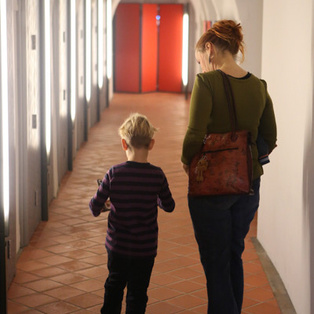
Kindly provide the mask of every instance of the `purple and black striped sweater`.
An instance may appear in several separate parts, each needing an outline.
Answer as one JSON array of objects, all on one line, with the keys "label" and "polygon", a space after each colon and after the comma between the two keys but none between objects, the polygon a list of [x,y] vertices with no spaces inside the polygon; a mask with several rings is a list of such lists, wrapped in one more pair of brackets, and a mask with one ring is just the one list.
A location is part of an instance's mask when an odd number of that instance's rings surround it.
[{"label": "purple and black striped sweater", "polygon": [[106,174],[94,197],[91,200],[89,206],[94,216],[100,215],[105,202],[110,196],[111,208],[108,218],[108,226],[106,240],[106,249],[123,255],[135,257],[149,257],[156,256],[157,252],[158,231],[157,216],[157,205],[168,213],[174,210],[175,204],[170,191],[166,177],[161,168],[154,166],[149,163],[141,163],[128,161],[112,167]]}]

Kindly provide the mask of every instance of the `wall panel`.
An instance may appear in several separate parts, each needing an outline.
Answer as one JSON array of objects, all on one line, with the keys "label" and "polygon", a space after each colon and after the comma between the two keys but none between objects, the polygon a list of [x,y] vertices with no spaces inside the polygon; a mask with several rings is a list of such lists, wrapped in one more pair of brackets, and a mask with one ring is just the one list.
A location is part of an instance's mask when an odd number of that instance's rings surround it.
[{"label": "wall panel", "polygon": [[37,0],[30,0],[26,1],[19,1],[14,22],[15,30],[15,41],[16,47],[14,56],[16,64],[14,75],[16,77],[15,88],[15,95],[17,104],[16,109],[15,131],[17,135],[16,147],[18,151],[17,158],[17,178],[14,177],[14,172],[11,173],[10,180],[16,186],[18,182],[18,187],[15,191],[17,199],[18,213],[18,225],[17,237],[18,249],[28,244],[31,237],[41,219],[41,179],[40,122],[40,50],[39,31],[40,27],[39,18],[39,4]]},{"label": "wall panel", "polygon": [[18,130],[19,128],[16,124],[16,115],[18,104],[17,98],[15,93],[16,91],[16,78],[15,74],[17,70],[16,49],[16,21],[17,15],[12,2],[7,2],[7,27],[7,38],[8,52],[12,52],[7,55],[8,60],[7,64],[8,70],[8,83],[9,125],[9,173],[10,177],[9,182],[9,189],[10,193],[9,198],[10,203],[9,226],[10,235],[5,240],[10,241],[11,249],[11,256],[6,255],[6,286],[8,287],[15,274],[16,253],[20,247],[18,200],[18,196],[19,186],[15,183],[19,180],[18,163],[18,137],[19,135]]},{"label": "wall panel", "polygon": [[99,98],[100,100],[100,114],[106,107],[107,94],[106,83],[107,85],[106,79],[107,81],[106,72],[106,64],[107,58],[106,53],[106,22],[107,24],[106,17],[106,2],[104,2],[103,9],[103,26],[102,30],[103,34],[103,47],[102,45],[103,51],[103,64],[101,65],[103,70],[103,84],[100,90]]},{"label": "wall panel", "polygon": [[84,82],[85,78],[84,73],[84,60],[85,56],[84,39],[84,0],[77,0],[76,3],[76,27],[77,25],[76,34],[76,75],[77,73],[76,82],[76,118],[73,135],[73,159],[75,156],[77,151],[85,140],[84,140],[86,124],[85,99],[85,93]]},{"label": "wall panel", "polygon": [[67,58],[66,29],[67,13],[66,2],[54,0],[53,4],[51,21],[52,31],[52,73],[52,141],[53,165],[52,171],[54,180],[54,187],[53,196],[55,197],[57,193],[58,187],[63,177],[67,170],[68,142],[68,137],[64,135],[68,133],[67,116],[67,99],[68,95],[67,90]]},{"label": "wall panel", "polygon": [[[41,194],[41,175],[40,130],[40,121],[39,117],[40,113],[40,66],[39,31],[40,27],[39,20],[39,4],[37,0],[27,1],[26,17],[27,21],[26,28],[26,54],[27,58],[26,65],[26,70],[27,80],[26,84],[27,88],[26,92],[27,120],[27,153],[28,161],[26,185],[28,189],[27,194],[27,208],[25,208],[27,214],[27,220],[23,221],[24,227],[26,227],[24,234],[24,244],[27,244],[31,237],[31,236],[41,219],[41,200],[39,199]],[[32,44],[32,39],[35,35],[36,44],[34,47]],[[36,119],[37,123],[36,128],[33,124],[33,119]]]},{"label": "wall panel", "polygon": [[97,54],[98,50],[97,49],[97,34],[98,34],[97,30],[98,26],[97,15],[97,4],[96,0],[92,0],[91,3],[91,10],[92,8],[91,15],[91,58],[91,98],[89,103],[90,111],[90,121],[89,128],[96,123],[98,118],[97,103],[97,91],[98,87],[97,80],[97,61],[98,63]]}]

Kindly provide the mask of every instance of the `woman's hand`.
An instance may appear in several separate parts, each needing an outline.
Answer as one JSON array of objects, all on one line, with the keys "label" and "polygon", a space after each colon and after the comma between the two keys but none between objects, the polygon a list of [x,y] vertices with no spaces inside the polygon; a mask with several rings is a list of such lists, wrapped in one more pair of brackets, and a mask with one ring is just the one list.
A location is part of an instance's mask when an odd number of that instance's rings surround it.
[{"label": "woman's hand", "polygon": [[182,163],[183,168],[186,174],[189,175],[189,165],[184,164]]}]

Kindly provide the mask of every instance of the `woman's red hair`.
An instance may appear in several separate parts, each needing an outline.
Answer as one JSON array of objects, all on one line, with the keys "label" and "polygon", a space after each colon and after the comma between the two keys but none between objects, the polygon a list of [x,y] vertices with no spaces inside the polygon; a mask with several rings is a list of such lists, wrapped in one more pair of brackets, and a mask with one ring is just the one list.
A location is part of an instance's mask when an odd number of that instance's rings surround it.
[{"label": "woman's red hair", "polygon": [[209,42],[215,45],[219,50],[224,51],[228,51],[234,56],[240,51],[242,55],[242,62],[244,58],[244,46],[242,30],[240,23],[236,23],[232,20],[222,20],[215,23],[212,28],[211,28],[201,36],[196,45],[196,49],[203,52],[205,51],[205,45]]}]

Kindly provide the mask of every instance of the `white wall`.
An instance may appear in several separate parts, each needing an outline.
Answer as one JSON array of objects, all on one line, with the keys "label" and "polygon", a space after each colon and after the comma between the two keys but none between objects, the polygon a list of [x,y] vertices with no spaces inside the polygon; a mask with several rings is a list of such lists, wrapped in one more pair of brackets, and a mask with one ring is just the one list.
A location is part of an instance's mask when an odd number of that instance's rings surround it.
[{"label": "white wall", "polygon": [[261,77],[261,68],[262,46],[262,31],[263,9],[263,1],[259,0],[237,0],[236,2],[238,7],[239,17],[243,30],[244,39],[245,45],[245,57],[244,62],[242,65],[246,70],[252,73],[258,77]]},{"label": "white wall", "polygon": [[277,269],[286,287],[297,313],[308,314],[313,313],[314,309],[311,305],[311,295],[313,296],[313,266],[310,261],[314,262],[313,253],[314,234],[311,230],[314,226],[313,212],[314,208],[313,170],[314,166],[313,107],[313,7],[312,0],[264,0],[262,64],[262,76],[268,81],[268,88],[274,103],[278,127],[278,146],[271,156],[271,163],[265,167],[266,174],[262,180],[262,192],[258,223],[258,238]]}]

